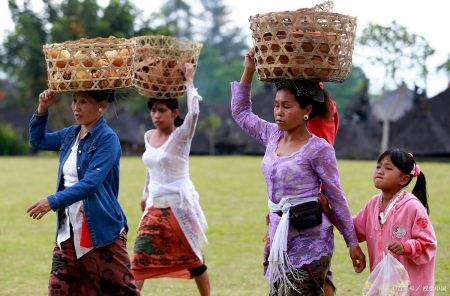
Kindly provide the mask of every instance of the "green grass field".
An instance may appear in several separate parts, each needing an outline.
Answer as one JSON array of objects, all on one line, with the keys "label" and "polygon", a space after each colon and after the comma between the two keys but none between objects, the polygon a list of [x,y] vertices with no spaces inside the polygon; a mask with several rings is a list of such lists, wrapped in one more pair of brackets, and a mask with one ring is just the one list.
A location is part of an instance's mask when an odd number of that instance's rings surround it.
[{"label": "green grass field", "polygon": [[[211,280],[212,295],[267,295],[268,287],[262,273],[262,239],[266,231],[265,218],[267,207],[264,179],[259,168],[261,157],[191,157],[191,177],[201,197],[201,203],[209,224],[208,234],[209,242],[205,254]],[[26,213],[27,206],[55,191],[58,161],[56,157],[0,158],[0,295],[47,295],[47,282],[51,264],[51,256],[55,233],[55,216],[52,212],[39,221],[32,220]],[[436,271],[436,287],[447,290],[436,295],[447,295],[450,291],[450,232],[447,227],[450,223],[450,195],[450,163],[421,163],[421,167],[427,177],[432,221],[437,234],[439,246]],[[140,157],[124,157],[121,162],[120,200],[128,219],[130,229],[128,249],[131,254],[138,222],[141,214],[139,205],[144,179],[144,167]],[[375,162],[339,160],[339,165],[342,185],[346,193],[352,213],[356,213],[376,191],[371,180]],[[332,268],[339,295],[359,295],[363,284],[368,275],[367,269],[361,274],[354,274],[342,236],[335,232],[336,251],[332,261]],[[147,281],[142,295],[198,295],[194,281],[184,280],[156,279]]]}]

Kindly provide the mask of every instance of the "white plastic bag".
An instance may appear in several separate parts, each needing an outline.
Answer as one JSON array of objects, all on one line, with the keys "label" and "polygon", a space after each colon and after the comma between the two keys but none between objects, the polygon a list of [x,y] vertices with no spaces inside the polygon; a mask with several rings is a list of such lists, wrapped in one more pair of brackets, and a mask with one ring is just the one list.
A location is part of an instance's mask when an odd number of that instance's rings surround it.
[{"label": "white plastic bag", "polygon": [[363,296],[402,296],[409,295],[409,289],[410,281],[408,273],[402,264],[397,259],[393,257],[389,251],[371,273],[366,281],[362,292]]}]

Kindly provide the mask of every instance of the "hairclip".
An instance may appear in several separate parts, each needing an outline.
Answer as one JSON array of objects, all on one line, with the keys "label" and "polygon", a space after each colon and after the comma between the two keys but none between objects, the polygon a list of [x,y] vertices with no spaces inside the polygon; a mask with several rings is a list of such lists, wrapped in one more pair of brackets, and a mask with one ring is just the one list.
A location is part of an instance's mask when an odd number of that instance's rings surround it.
[{"label": "hairclip", "polygon": [[414,177],[420,176],[419,175],[421,171],[420,168],[418,164],[414,163],[413,165],[413,169],[411,170],[410,175],[412,175]]}]

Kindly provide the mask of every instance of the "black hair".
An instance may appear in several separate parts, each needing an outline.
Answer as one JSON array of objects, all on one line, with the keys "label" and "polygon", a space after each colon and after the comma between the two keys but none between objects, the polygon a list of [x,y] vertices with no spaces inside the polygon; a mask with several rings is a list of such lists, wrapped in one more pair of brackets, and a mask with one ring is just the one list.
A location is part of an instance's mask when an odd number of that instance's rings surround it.
[{"label": "black hair", "polygon": [[[412,154],[401,150],[396,148],[390,149],[382,153],[378,158],[377,163],[380,163],[386,156],[390,157],[392,163],[403,173],[409,175],[410,179],[404,187],[408,186],[414,176],[412,174],[417,164]],[[418,198],[429,213],[429,208],[427,200],[426,180],[422,170],[417,177],[416,183],[412,191],[412,193]]]},{"label": "black hair", "polygon": [[[151,110],[154,104],[158,103],[159,104],[163,104],[173,111],[179,109],[179,105],[178,100],[173,98],[167,99],[149,98],[147,104],[148,111],[149,110]],[[183,124],[184,120],[179,115],[175,117],[174,121],[174,125],[177,127],[181,126]]]},{"label": "black hair", "polygon": [[93,91],[80,91],[80,93],[82,93],[86,94],[94,99],[98,102],[101,102],[106,100],[108,102],[113,102],[115,99],[115,91],[113,90],[97,90]]},{"label": "black hair", "polygon": [[312,110],[309,116],[309,120],[317,116],[322,118],[329,119],[331,114],[330,113],[330,95],[325,89],[320,86],[319,82],[312,81],[306,80],[283,80],[285,79],[274,82],[278,92],[280,89],[288,89],[295,97],[301,108],[303,109],[310,105],[312,106]]}]

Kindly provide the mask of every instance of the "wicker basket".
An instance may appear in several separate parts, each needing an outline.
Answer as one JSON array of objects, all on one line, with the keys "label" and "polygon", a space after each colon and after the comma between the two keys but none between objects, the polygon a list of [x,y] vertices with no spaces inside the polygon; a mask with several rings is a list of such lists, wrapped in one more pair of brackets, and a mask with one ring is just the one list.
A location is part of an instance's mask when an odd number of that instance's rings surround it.
[{"label": "wicker basket", "polygon": [[185,79],[184,74],[185,63],[190,62],[196,67],[202,46],[202,44],[194,42],[189,39],[165,36],[142,36],[133,38],[135,42],[136,50],[134,58],[134,72],[132,80],[132,84],[140,94],[147,97],[162,98],[178,98],[184,95],[186,90],[184,84]]},{"label": "wicker basket", "polygon": [[260,81],[272,81],[280,78],[289,79],[299,79],[320,81],[341,82],[345,80],[351,69],[356,27],[356,17],[353,17],[326,11],[320,5],[310,9],[302,9],[298,11],[289,11],[259,14],[250,17],[250,27],[255,50],[256,68]]},{"label": "wicker basket", "polygon": [[61,92],[68,91],[85,91],[124,88],[131,86],[131,81],[133,65],[134,44],[131,40],[112,37],[107,38],[83,39],[75,41],[68,41],[63,43],[47,44],[43,46],[43,50],[47,66],[49,88],[55,91]]}]

